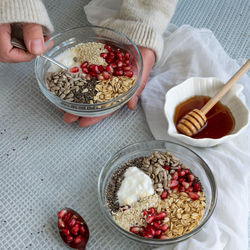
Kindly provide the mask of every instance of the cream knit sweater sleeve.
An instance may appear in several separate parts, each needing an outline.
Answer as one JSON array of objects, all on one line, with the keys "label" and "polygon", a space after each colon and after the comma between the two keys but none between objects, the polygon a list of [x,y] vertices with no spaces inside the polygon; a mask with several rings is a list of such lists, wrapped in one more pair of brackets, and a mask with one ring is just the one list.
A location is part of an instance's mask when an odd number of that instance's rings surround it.
[{"label": "cream knit sweater sleeve", "polygon": [[53,27],[51,23],[44,5],[43,5],[42,1],[38,0],[0,0],[0,24],[3,23],[35,23],[40,24],[42,25],[44,29],[44,33],[48,34],[49,33],[53,31]]},{"label": "cream knit sweater sleeve", "polygon": [[123,0],[120,10],[117,15],[106,20],[100,23],[100,25],[112,28],[121,32],[129,37],[132,41],[141,46],[150,48],[154,50],[156,54],[158,61],[161,56],[163,48],[163,39],[162,35],[171,19],[174,13],[175,8],[178,0]]}]

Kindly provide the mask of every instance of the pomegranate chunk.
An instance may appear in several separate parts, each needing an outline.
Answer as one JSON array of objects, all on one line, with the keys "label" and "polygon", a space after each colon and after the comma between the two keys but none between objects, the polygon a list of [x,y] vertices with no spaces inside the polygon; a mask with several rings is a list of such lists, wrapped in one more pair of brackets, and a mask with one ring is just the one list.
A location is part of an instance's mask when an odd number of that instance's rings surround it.
[{"label": "pomegranate chunk", "polygon": [[146,217],[146,223],[151,224],[155,218],[155,216],[149,215]]},{"label": "pomegranate chunk", "polygon": [[139,234],[141,230],[140,231],[140,227],[136,226],[132,226],[134,227],[130,227],[130,232],[134,233],[135,234]]},{"label": "pomegranate chunk", "polygon": [[198,183],[194,183],[193,186],[194,191],[196,191],[196,192],[201,190],[201,185]]},{"label": "pomegranate chunk", "polygon": [[79,68],[77,67],[73,67],[68,70],[72,73],[78,73],[79,72]]},{"label": "pomegranate chunk", "polygon": [[168,192],[165,190],[164,190],[161,195],[161,199],[163,200],[167,198],[168,196]]},{"label": "pomegranate chunk", "polygon": [[166,212],[161,212],[157,214],[155,218],[157,220],[163,220],[166,216],[167,215]]},{"label": "pomegranate chunk", "polygon": [[199,199],[199,195],[198,194],[193,192],[189,192],[188,194],[189,198],[191,198],[193,200],[198,200]]}]

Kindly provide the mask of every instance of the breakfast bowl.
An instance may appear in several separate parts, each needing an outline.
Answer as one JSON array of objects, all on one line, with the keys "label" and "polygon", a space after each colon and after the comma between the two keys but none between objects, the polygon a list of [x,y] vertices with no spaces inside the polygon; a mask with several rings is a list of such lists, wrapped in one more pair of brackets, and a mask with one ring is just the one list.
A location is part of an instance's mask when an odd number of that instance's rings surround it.
[{"label": "breakfast bowl", "polygon": [[[141,142],[130,145],[120,150],[111,157],[101,171],[98,182],[98,198],[101,211],[104,217],[114,230],[118,232],[122,235],[135,241],[152,246],[158,246],[174,244],[188,239],[193,236],[205,227],[215,208],[217,199],[217,189],[215,180],[213,174],[205,161],[198,155],[186,147],[172,142],[156,140]],[[156,181],[158,186],[162,186],[160,175],[162,171],[166,171],[166,175],[165,180],[169,178],[169,183],[164,186],[164,190],[156,189]],[[121,197],[125,197],[122,191],[127,183],[130,183],[124,193],[131,191],[133,195],[123,201],[126,203],[121,203]],[[149,178],[152,182],[154,192],[149,194],[147,185]],[[140,194],[147,194],[136,200],[134,198],[141,190],[142,186],[144,191]],[[148,159],[151,162],[153,170],[145,170]],[[133,172],[132,177],[132,181],[127,182],[129,170]],[[184,179],[190,182],[190,178],[193,186],[185,187],[186,183],[182,180]],[[160,167],[156,164],[161,164],[161,171],[155,169]],[[146,177],[142,178],[137,179],[138,175]],[[199,185],[203,187],[200,189],[196,189]],[[160,207],[156,205],[159,201]],[[194,206],[197,210],[193,211]],[[177,181],[179,184],[175,185]]]},{"label": "breakfast bowl", "polygon": [[105,115],[113,112],[128,102],[136,92],[140,83],[142,71],[142,60],[140,52],[135,44],[128,38],[120,32],[107,28],[96,26],[84,26],[66,30],[66,31],[57,34],[50,38],[45,45],[52,44],[52,48],[45,52],[45,55],[55,59],[70,69],[64,72],[47,60],[42,57],[37,57],[35,64],[35,72],[38,84],[41,91],[47,99],[59,108],[69,113],[80,116],[89,117],[93,117]]},{"label": "breakfast bowl", "polygon": [[[181,142],[186,144],[198,147],[211,147],[231,140],[237,136],[246,129],[249,123],[249,112],[246,106],[239,97],[243,89],[243,86],[239,84],[235,84],[229,92],[222,98],[220,102],[227,107],[230,111],[234,120],[234,125],[229,133],[219,138],[195,138],[187,136],[178,132],[176,128],[174,119],[176,107],[181,103],[185,102],[189,98],[197,96],[207,96],[212,97],[223,87],[224,83],[216,78],[205,78],[193,77],[176,86],[172,88],[166,93],[164,109],[164,113],[168,123],[168,134],[172,137]],[[223,124],[218,123],[221,127]],[[192,107],[193,110],[196,107]]]}]

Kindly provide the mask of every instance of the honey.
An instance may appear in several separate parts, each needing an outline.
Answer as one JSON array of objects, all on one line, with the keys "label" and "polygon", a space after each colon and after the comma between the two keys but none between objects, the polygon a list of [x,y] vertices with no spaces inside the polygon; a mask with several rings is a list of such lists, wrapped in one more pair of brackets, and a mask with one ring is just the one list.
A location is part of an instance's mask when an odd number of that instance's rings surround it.
[{"label": "honey", "polygon": [[[220,102],[219,102],[206,114],[207,120],[206,125],[196,134],[191,137],[194,138],[210,138],[217,139],[222,137],[231,133],[235,126],[235,120],[229,108]],[[194,109],[201,109],[211,98],[207,96],[194,96],[181,103],[176,107],[174,115],[174,120],[175,126],[177,129],[177,125],[183,116]]]}]

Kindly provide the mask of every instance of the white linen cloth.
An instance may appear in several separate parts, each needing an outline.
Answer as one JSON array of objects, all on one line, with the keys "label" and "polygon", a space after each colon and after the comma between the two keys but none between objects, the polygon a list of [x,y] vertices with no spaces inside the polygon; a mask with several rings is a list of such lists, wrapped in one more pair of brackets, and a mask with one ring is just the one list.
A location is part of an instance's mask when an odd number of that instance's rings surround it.
[{"label": "white linen cloth", "polygon": [[[193,237],[183,242],[176,245],[162,247],[159,249],[190,250],[198,249],[227,250],[244,250],[248,248],[248,216],[250,196],[249,190],[250,164],[250,130],[249,126],[245,131],[232,141],[212,148],[195,148],[190,146],[190,148],[200,155],[208,164],[214,174],[218,188],[218,200],[214,213],[206,227]],[[165,34],[165,44],[162,58],[154,68],[151,74],[150,79],[141,97],[141,102],[144,109],[148,124],[155,139],[167,140],[174,141],[167,135],[167,123],[163,111],[165,97],[165,93],[172,87],[193,76],[208,77],[216,77],[225,82],[238,70],[239,66],[236,61],[230,58],[225,52],[211,31],[204,29],[196,29],[186,25],[177,28],[171,24]],[[115,14],[120,5],[121,1],[107,0],[93,0],[84,8],[88,19],[93,24],[98,24],[103,19]],[[239,81],[245,88],[242,92],[250,99],[250,81],[249,77],[245,76]],[[249,108],[249,100],[247,100]]]}]

